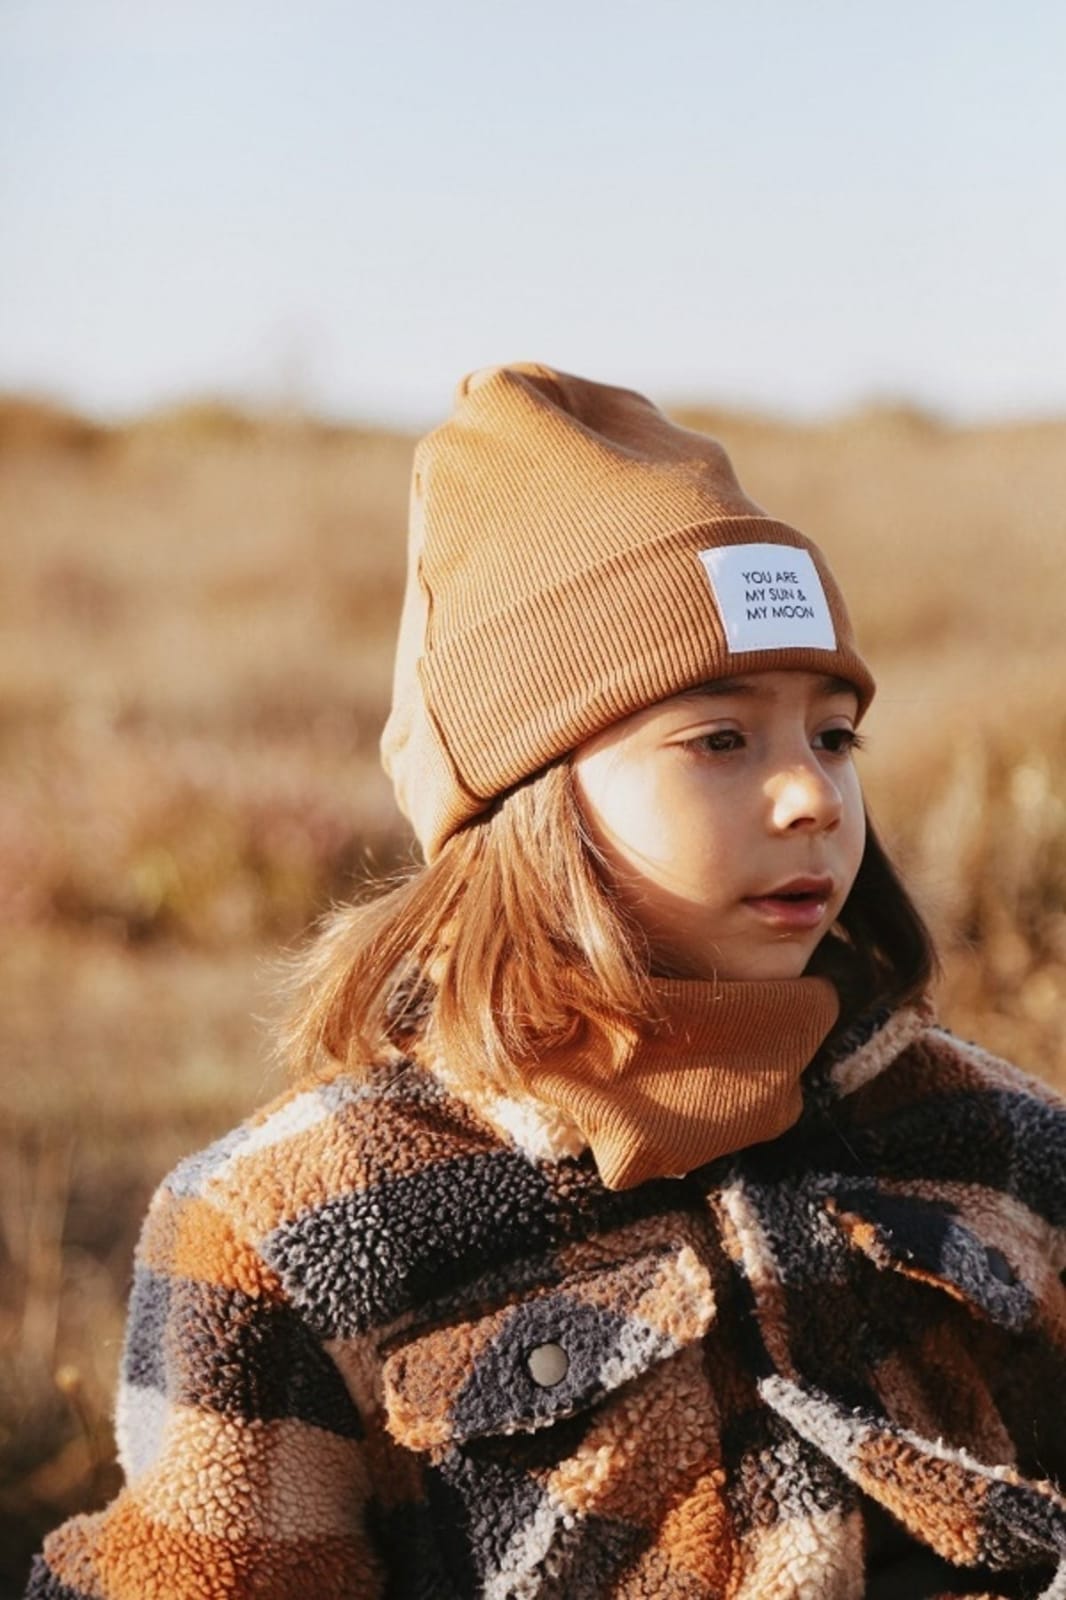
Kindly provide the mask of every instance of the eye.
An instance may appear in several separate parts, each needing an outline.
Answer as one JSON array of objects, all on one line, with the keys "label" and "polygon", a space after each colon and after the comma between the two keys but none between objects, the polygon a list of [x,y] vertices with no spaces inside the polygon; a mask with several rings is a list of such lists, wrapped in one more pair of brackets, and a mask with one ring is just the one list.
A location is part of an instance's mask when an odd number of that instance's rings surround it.
[{"label": "eye", "polygon": [[745,742],[743,734],[733,729],[716,729],[684,741],[685,747],[697,753],[727,754],[744,748]]},{"label": "eye", "polygon": [[829,754],[843,756],[862,748],[864,742],[862,738],[854,729],[847,727],[835,727],[824,730],[816,736],[813,742],[815,748],[824,750]]}]

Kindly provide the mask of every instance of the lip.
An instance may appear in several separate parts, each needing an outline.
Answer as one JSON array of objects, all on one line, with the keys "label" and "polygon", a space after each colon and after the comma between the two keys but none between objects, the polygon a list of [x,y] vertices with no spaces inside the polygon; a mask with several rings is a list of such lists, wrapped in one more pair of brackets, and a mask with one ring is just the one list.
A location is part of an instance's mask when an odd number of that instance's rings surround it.
[{"label": "lip", "polygon": [[834,881],[831,876],[800,876],[779,884],[765,893],[743,898],[743,902],[762,920],[782,929],[801,931],[813,929],[824,919],[828,903],[833,893]]},{"label": "lip", "polygon": [[756,898],[790,897],[803,895],[827,900],[831,897],[835,881],[829,874],[822,875],[805,875],[797,876],[775,886]]}]

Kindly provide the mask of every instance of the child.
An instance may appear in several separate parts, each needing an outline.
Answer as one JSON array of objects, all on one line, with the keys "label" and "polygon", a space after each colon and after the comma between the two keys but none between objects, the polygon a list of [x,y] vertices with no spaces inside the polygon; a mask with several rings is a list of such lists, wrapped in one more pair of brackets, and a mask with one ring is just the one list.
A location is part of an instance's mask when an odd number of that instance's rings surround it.
[{"label": "child", "polygon": [[306,1084],[169,1177],[153,1202],[139,1249],[117,1418],[128,1488],[105,1513],[72,1521],[50,1538],[28,1590],[38,1600],[219,1600],[223,1597],[769,1600],[791,1597],[1066,1596],[1066,1289],[1066,1117],[1052,1092],[935,1026],[926,998],[935,960],[921,921],[867,823],[851,752],[874,687],[826,560],[806,536],[768,517],[744,495],[717,444],[672,424],[642,397],[534,365],[480,372],[460,385],[456,415],[420,445],[414,471],[410,567],[384,759],[429,865],[379,900],[336,917],[309,957],[294,1039]]}]

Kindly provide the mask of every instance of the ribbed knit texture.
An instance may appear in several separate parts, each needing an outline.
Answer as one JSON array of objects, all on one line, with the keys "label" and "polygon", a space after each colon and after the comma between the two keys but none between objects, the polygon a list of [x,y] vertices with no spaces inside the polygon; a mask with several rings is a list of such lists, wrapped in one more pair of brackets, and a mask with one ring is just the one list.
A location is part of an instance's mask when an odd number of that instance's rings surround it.
[{"label": "ribbed knit texture", "polygon": [[[385,766],[427,856],[500,794],[631,711],[704,681],[744,671],[795,668],[839,675],[855,685],[864,711],[874,683],[855,645],[844,602],[822,555],[804,534],[765,515],[741,490],[723,448],[707,436],[676,426],[640,395],[530,364],[475,373],[459,386],[455,414],[417,447],[412,485],[408,579],[395,671],[393,707],[381,744]],[[809,552],[821,579],[836,635],[836,648],[765,648],[732,654],[699,551],[746,544],[780,544]]]},{"label": "ribbed knit texture", "polygon": [[788,981],[742,982],[656,981],[655,998],[659,1021],[608,1034],[590,1027],[564,1050],[523,1075],[533,1095],[571,1116],[592,1150],[601,1179],[611,1189],[628,1189],[654,1177],[680,1176],[724,1154],[775,1138],[797,1120],[802,1107],[800,1077],[837,1019],[840,1004],[834,986],[824,979],[813,977]]}]

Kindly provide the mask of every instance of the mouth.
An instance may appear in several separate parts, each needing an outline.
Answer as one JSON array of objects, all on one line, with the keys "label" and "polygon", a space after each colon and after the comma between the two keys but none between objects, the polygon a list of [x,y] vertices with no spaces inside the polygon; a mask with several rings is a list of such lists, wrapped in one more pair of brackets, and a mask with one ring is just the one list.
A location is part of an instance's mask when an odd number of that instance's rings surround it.
[{"label": "mouth", "polygon": [[768,892],[744,898],[744,904],[763,920],[783,929],[802,931],[815,928],[824,919],[834,886],[833,878],[827,876],[794,878],[773,888]]}]

